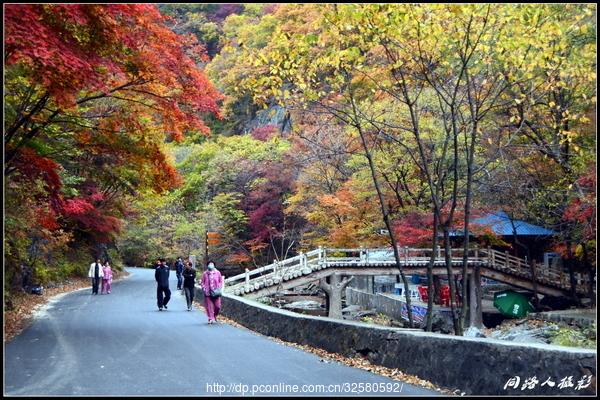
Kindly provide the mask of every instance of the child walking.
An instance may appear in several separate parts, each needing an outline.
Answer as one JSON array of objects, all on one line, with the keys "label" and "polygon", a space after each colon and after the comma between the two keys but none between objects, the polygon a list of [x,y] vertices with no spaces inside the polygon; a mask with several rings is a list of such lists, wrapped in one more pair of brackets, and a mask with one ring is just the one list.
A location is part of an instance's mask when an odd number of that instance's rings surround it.
[{"label": "child walking", "polygon": [[103,272],[102,285],[101,294],[105,293],[110,294],[111,292],[111,287],[113,275],[112,272],[110,265],[108,261],[107,260],[103,268]]}]

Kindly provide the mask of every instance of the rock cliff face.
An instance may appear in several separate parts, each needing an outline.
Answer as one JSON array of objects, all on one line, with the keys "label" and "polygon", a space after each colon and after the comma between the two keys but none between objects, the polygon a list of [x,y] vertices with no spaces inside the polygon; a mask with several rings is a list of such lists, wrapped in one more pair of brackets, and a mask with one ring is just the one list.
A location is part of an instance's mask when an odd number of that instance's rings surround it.
[{"label": "rock cliff face", "polygon": [[272,105],[266,109],[257,111],[255,117],[243,125],[244,133],[248,133],[257,128],[269,125],[275,126],[283,133],[287,133],[291,131],[292,125],[291,117],[289,111],[278,105]]}]

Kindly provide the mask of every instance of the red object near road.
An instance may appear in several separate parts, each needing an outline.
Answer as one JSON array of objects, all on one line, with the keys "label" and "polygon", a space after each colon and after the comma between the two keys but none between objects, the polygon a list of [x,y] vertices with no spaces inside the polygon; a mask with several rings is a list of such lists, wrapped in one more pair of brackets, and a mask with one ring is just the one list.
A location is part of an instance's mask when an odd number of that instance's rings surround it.
[{"label": "red object near road", "polygon": [[441,287],[440,294],[440,303],[445,306],[449,306],[450,304],[450,290],[449,285],[444,285]]},{"label": "red object near road", "polygon": [[420,285],[417,288],[422,301],[425,302],[429,301],[428,300],[428,287]]}]

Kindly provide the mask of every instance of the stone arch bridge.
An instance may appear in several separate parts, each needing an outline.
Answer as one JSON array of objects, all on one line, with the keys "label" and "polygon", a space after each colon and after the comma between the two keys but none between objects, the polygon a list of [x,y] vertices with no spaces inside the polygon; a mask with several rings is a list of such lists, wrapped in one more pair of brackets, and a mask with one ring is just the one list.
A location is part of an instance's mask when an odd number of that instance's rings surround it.
[{"label": "stone arch bridge", "polygon": [[[276,261],[266,266],[225,279],[225,293],[255,298],[272,295],[279,291],[291,289],[318,280],[327,293],[332,307],[341,306],[342,292],[353,276],[398,275],[399,271],[391,248],[376,249],[370,248],[340,249],[320,248],[280,261]],[[547,295],[558,296],[570,296],[571,291],[569,275],[561,270],[525,260],[490,248],[474,248],[468,250],[467,259],[469,278],[474,279],[482,276],[517,287]],[[437,250],[405,247],[399,249],[401,267],[406,274],[426,274],[433,250],[436,254],[433,269],[433,275],[447,275],[444,250],[439,248]],[[463,256],[464,249],[451,249],[450,256],[455,274],[462,274]],[[589,284],[589,277],[576,273],[576,289],[578,293],[585,295]]]}]

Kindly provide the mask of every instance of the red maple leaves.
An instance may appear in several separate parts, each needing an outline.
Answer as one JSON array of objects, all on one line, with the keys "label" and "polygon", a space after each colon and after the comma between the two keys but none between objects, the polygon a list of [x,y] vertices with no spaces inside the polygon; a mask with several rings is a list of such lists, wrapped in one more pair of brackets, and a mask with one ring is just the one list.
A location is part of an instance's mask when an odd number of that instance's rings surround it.
[{"label": "red maple leaves", "polygon": [[38,155],[32,148],[22,148],[14,162],[15,167],[20,173],[15,179],[25,185],[33,185],[38,179],[44,182],[44,188],[52,197],[56,198],[62,186],[62,182],[58,173],[60,166],[52,159]]},{"label": "red maple leaves", "polygon": [[595,239],[596,234],[596,178],[596,172],[594,166],[591,166],[588,173],[580,177],[577,182],[581,189],[583,194],[574,198],[566,208],[563,214],[563,219],[569,222],[573,222],[577,224],[581,227],[582,235],[582,239],[586,241]]},{"label": "red maple leaves", "polygon": [[89,4],[10,4],[5,7],[5,48],[7,65],[20,64],[29,70],[29,74],[47,91],[61,108],[68,109],[82,101],[82,93],[102,92],[106,97],[117,89],[152,107],[175,140],[182,139],[182,133],[188,130],[198,130],[207,134],[208,129],[201,116],[209,112],[221,117],[217,103],[222,97],[195,63],[205,55],[202,46],[192,41],[192,36],[177,35],[165,25],[166,18],[162,16],[154,4],[113,4],[109,5]]},{"label": "red maple leaves", "polygon": [[[8,4],[5,8],[5,66],[12,69],[37,101],[15,97],[12,109],[18,110],[14,121],[9,121],[5,144],[11,156],[5,164],[14,172],[13,183],[26,186],[43,182],[44,190],[36,192],[36,201],[40,204],[39,223],[50,230],[65,228],[88,233],[105,241],[121,227],[118,195],[109,201],[100,190],[81,191],[82,187],[71,183],[64,189],[59,172],[64,167],[68,175],[80,175],[85,169],[85,185],[104,188],[126,180],[129,191],[150,186],[158,192],[176,187],[182,180],[161,147],[166,136],[178,141],[189,131],[210,132],[203,119],[208,114],[220,115],[218,104],[222,97],[198,66],[207,56],[204,49],[192,35],[184,36],[176,34],[165,24],[167,20],[154,4]],[[41,156],[32,144],[34,140],[52,150],[54,135],[61,135],[62,150],[73,147],[72,160],[46,149]],[[74,121],[74,128],[55,123],[57,116],[66,116],[69,121]],[[138,176],[132,170],[131,165],[137,166]],[[74,164],[79,165],[72,171],[68,170]],[[99,174],[89,173],[97,168]],[[40,105],[32,108],[28,103]]]},{"label": "red maple leaves", "polygon": [[262,141],[267,141],[277,135],[278,131],[277,127],[274,125],[266,125],[252,130],[251,134],[253,138]]}]

